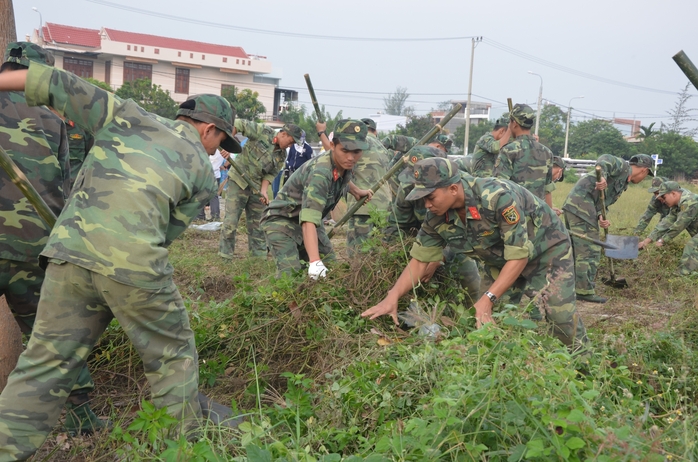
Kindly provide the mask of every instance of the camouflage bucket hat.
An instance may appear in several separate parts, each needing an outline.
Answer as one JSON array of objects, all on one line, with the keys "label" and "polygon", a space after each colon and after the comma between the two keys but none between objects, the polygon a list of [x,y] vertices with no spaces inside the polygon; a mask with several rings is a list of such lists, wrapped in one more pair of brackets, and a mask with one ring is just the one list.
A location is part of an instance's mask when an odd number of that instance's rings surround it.
[{"label": "camouflage bucket hat", "polygon": [[645,154],[638,154],[630,158],[629,165],[635,165],[639,167],[649,168],[649,175],[654,176],[652,169],[654,166],[654,160],[649,155]]},{"label": "camouflage bucket hat", "polygon": [[359,120],[349,119],[344,119],[337,122],[333,133],[334,133],[333,141],[339,141],[340,144],[350,151],[357,150],[364,150],[368,149],[369,145],[366,139],[368,132],[366,124]]},{"label": "camouflage bucket hat", "polygon": [[450,149],[452,145],[452,141],[447,135],[443,134],[439,134],[430,142],[433,143],[438,143],[442,145],[443,145],[446,150],[450,150]]},{"label": "camouflage bucket hat", "polygon": [[377,126],[375,121],[373,119],[367,118],[360,119],[368,128],[373,130],[377,130]]},{"label": "camouflage bucket hat", "polygon": [[286,124],[280,129],[292,136],[297,145],[303,145],[305,138],[305,132],[298,126],[294,124]]},{"label": "camouflage bucket hat", "polygon": [[523,128],[527,129],[533,127],[535,120],[535,112],[530,106],[523,104],[516,104],[513,108],[511,112],[510,117]]},{"label": "camouflage bucket hat", "polygon": [[416,200],[424,197],[428,195],[436,189],[449,186],[460,181],[460,170],[456,164],[447,159],[441,158],[429,158],[417,162],[413,168],[413,178],[411,182],[414,186],[413,190],[406,196],[406,200]]},{"label": "camouflage bucket hat", "polygon": [[561,183],[564,179],[564,174],[566,167],[566,165],[564,159],[558,156],[554,156],[553,159],[553,165],[562,169],[562,173],[560,177],[557,181]]},{"label": "camouflage bucket hat", "polygon": [[14,62],[29,67],[31,61],[52,66],[55,64],[55,59],[52,53],[33,43],[27,42],[13,42],[7,46],[4,57],[4,62]]},{"label": "camouflage bucket hat", "polygon": [[407,167],[398,174],[398,179],[400,183],[412,184],[414,181],[414,165],[421,160],[432,158],[446,158],[446,153],[439,149],[431,146],[419,145],[411,149],[407,154],[408,158],[406,162]]},{"label": "camouflage bucket hat", "polygon": [[661,184],[667,181],[669,181],[667,178],[663,177],[654,177],[652,180],[651,186],[652,187],[648,188],[648,192],[653,193],[658,192],[659,188]]},{"label": "camouflage bucket hat", "polygon": [[500,118],[495,120],[495,127],[504,127],[508,126],[510,119],[510,114],[506,111]]},{"label": "camouflage bucket hat", "polygon": [[661,184],[661,185],[658,190],[658,196],[662,196],[668,193],[675,191],[681,191],[682,189],[678,182],[672,181],[666,181]]},{"label": "camouflage bucket hat", "polygon": [[231,153],[238,153],[242,152],[242,148],[239,142],[233,135],[233,127],[235,119],[235,111],[227,100],[219,96],[211,94],[192,95],[180,105],[176,115],[188,116],[192,119],[207,123],[212,123],[220,130],[226,133],[227,137],[221,144],[222,148]]}]

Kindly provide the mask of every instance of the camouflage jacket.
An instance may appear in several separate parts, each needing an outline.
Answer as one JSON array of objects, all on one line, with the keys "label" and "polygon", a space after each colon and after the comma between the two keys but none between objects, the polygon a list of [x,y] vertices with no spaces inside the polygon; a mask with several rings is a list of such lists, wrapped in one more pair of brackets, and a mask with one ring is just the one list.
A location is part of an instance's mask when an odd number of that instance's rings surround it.
[{"label": "camouflage jacket", "polygon": [[388,218],[389,225],[384,234],[389,236],[396,235],[398,230],[408,234],[413,234],[413,230],[418,230],[425,218],[427,211],[423,199],[419,199],[414,201],[407,201],[405,198],[412,189],[411,185],[404,185],[399,190],[393,202]]},{"label": "camouflage jacket", "polygon": [[[257,183],[255,187],[259,187],[264,179],[272,183],[277,175],[284,168],[287,152],[274,143],[274,129],[264,124],[252,122],[236,118],[234,125],[237,132],[248,138],[242,153],[238,154],[234,161],[236,166],[252,181]],[[229,171],[229,178],[236,183],[244,190],[248,185],[246,180],[232,167]]]},{"label": "camouflage jacket", "polygon": [[[563,204],[563,210],[576,216],[594,226],[598,226],[598,218],[602,213],[602,206],[600,198],[600,191],[595,189],[596,178],[593,172],[578,180]],[[628,162],[612,155],[604,154],[598,158],[596,165],[601,166],[603,176],[607,182],[607,187],[605,191],[605,204],[607,208],[614,203],[627,188],[630,169]]]},{"label": "camouflage jacket", "polygon": [[651,221],[654,216],[659,213],[660,215],[660,221],[666,217],[669,214],[670,208],[666,205],[660,201],[653,195],[649,202],[646,210],[640,218],[636,227],[634,231],[637,234],[642,233],[647,227]]},{"label": "camouflage jacket", "polygon": [[494,176],[492,174],[496,160],[500,151],[500,142],[494,138],[490,131],[481,137],[476,143],[473,155],[472,166],[472,175],[481,178]]},{"label": "camouflage jacket", "polygon": [[535,140],[532,135],[521,135],[500,149],[499,154],[494,164],[493,176],[512,181],[524,187],[541,199],[545,199],[546,187],[552,183],[552,176],[553,154],[548,148]]},{"label": "camouflage jacket", "polygon": [[187,122],[170,120],[146,112],[131,100],[123,100],[65,71],[31,62],[27,78],[25,94],[29,105],[50,105],[94,137],[94,145],[76,179],[73,190],[41,255],[69,262],[100,274],[126,285],[157,289],[171,284],[172,267],[168,260],[167,246],[180,235],[214,194],[217,188],[209,158],[194,127]]},{"label": "camouflage jacket", "polygon": [[415,138],[402,135],[391,135],[384,138],[381,141],[384,147],[390,151],[393,151],[393,155],[389,166],[392,167],[400,158],[417,144],[419,140]]},{"label": "camouflage jacket", "polygon": [[94,138],[83,130],[71,120],[64,120],[67,129],[70,159],[70,169],[71,187],[73,185],[86,156],[94,144]]},{"label": "camouflage jacket", "polygon": [[440,217],[428,211],[410,255],[419,261],[430,262],[442,260],[442,249],[447,245],[456,250],[462,250],[470,257],[477,259],[491,267],[502,268],[508,260],[528,258],[529,262],[521,275],[527,279],[542,266],[546,266],[545,254],[548,249],[558,244],[569,245],[569,234],[555,213],[540,199],[524,188],[509,181],[493,178],[478,178],[462,173],[461,180],[465,193],[466,201],[465,206],[466,224],[453,209]]},{"label": "camouflage jacket", "polygon": [[322,227],[322,220],[346,194],[352,177],[352,172],[346,169],[340,177],[332,158],[331,151],[316,157],[305,163],[291,175],[276,196],[265,209],[262,222],[274,217],[292,218],[299,223],[310,222]]},{"label": "camouflage jacket", "polygon": [[[389,168],[390,155],[386,148],[380,142],[375,135],[369,132],[367,138],[370,148],[364,151],[360,160],[355,166],[353,170],[353,181],[360,189],[369,189],[381,179],[387,172]],[[369,204],[362,206],[356,213],[356,215],[369,215],[369,209],[375,209],[383,211],[387,211],[392,201],[392,195],[390,186],[386,183],[374,194]],[[350,195],[347,198],[347,206],[350,207],[354,205],[357,199]]]},{"label": "camouflage jacket", "polygon": [[[60,118],[45,108],[29,107],[22,92],[0,92],[0,144],[44,200],[57,217],[65,205],[70,179],[68,145],[65,125]],[[47,242],[50,230],[20,190],[10,179],[4,170],[0,169],[0,259],[38,263],[38,257]]]},{"label": "camouflage jacket", "polygon": [[683,188],[681,198],[678,204],[670,209],[669,213],[655,228],[650,235],[649,238],[655,241],[662,239],[667,242],[676,237],[685,229],[692,237],[698,234],[698,195]]}]

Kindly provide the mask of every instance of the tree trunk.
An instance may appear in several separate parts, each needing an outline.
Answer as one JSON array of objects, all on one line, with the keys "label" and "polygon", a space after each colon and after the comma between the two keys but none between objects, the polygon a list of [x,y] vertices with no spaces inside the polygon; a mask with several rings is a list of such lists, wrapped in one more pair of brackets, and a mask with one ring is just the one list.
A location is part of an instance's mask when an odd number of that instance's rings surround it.
[{"label": "tree trunk", "polygon": [[4,296],[0,296],[0,392],[5,387],[9,374],[15,367],[19,356],[23,350],[21,332],[18,325],[7,304]]},{"label": "tree trunk", "polygon": [[0,0],[0,51],[4,54],[5,51],[8,44],[17,40],[15,21],[12,0]]}]

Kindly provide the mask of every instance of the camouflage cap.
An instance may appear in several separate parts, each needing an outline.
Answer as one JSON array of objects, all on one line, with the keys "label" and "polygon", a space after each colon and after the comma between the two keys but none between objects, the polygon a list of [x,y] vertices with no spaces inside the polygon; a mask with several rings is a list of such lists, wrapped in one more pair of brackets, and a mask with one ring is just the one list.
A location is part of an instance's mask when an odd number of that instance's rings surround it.
[{"label": "camouflage cap", "polygon": [[510,119],[510,114],[506,111],[501,117],[495,120],[495,127],[504,127],[508,126]]},{"label": "camouflage cap", "polygon": [[36,44],[28,42],[14,42],[9,44],[6,49],[3,62],[14,62],[28,67],[31,61],[52,66],[55,64],[55,59],[52,53]]},{"label": "camouflage cap", "polygon": [[343,119],[338,121],[335,127],[333,141],[337,141],[348,150],[365,150],[369,148],[369,145],[366,139],[368,133],[366,124],[359,120],[351,119]]},{"label": "camouflage cap", "polygon": [[675,191],[681,191],[682,189],[678,182],[672,181],[664,181],[660,186],[657,192],[658,196],[662,196],[668,193]]},{"label": "camouflage cap", "polygon": [[411,181],[414,186],[413,190],[406,196],[406,200],[413,201],[424,197],[428,195],[436,189],[455,184],[461,179],[460,171],[457,165],[449,160],[444,158],[433,157],[419,161],[413,166],[413,177]]},{"label": "camouflage cap", "polygon": [[516,104],[513,108],[510,115],[510,119],[514,120],[520,126],[525,129],[531,128],[535,121],[535,112],[530,106],[523,104]]},{"label": "camouflage cap", "polygon": [[447,154],[443,151],[435,147],[423,145],[419,145],[412,148],[407,154],[408,158],[406,162],[407,167],[397,176],[400,183],[412,183],[414,179],[414,165],[419,161],[430,158],[447,158]]},{"label": "camouflage cap", "polygon": [[375,130],[373,131],[377,130],[377,126],[375,121],[372,119],[368,118],[364,118],[360,120],[370,129]]},{"label": "camouflage cap", "polygon": [[652,180],[650,189],[649,187],[647,192],[653,193],[657,192],[662,183],[666,182],[664,181],[670,181],[666,178],[664,177],[654,177]]},{"label": "camouflage cap", "polygon": [[553,165],[554,167],[558,167],[562,169],[562,173],[559,179],[555,181],[560,182],[564,180],[564,174],[566,167],[566,165],[564,159],[558,156],[553,156]]},{"label": "camouflage cap", "polygon": [[442,145],[446,150],[450,150],[451,147],[453,142],[447,135],[443,134],[439,134],[429,143],[438,143]]},{"label": "camouflage cap", "polygon": [[289,124],[284,125],[280,130],[285,132],[292,136],[295,141],[297,145],[303,145],[305,138],[305,132],[298,126],[294,124]]},{"label": "camouflage cap", "polygon": [[630,165],[635,165],[639,167],[649,168],[649,175],[654,176],[652,169],[654,166],[654,160],[649,155],[645,154],[638,154],[633,156],[632,156],[629,162]]},{"label": "camouflage cap", "polygon": [[233,127],[235,119],[235,111],[227,100],[220,96],[211,94],[192,95],[184,102],[180,105],[176,115],[189,117],[195,120],[207,123],[212,123],[220,130],[226,133],[227,137],[221,144],[222,148],[231,153],[238,153],[242,152],[242,148],[239,142],[233,135]]}]

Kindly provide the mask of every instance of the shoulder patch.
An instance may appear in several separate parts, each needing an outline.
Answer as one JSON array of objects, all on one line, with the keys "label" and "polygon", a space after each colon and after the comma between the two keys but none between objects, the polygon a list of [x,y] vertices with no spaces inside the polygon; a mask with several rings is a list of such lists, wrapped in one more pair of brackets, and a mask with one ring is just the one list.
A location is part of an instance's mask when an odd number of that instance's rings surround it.
[{"label": "shoulder patch", "polygon": [[469,211],[471,217],[475,220],[479,220],[482,218],[481,217],[478,211],[477,207],[468,207],[468,211]]},{"label": "shoulder patch", "polygon": [[520,220],[520,216],[515,206],[511,205],[502,211],[502,216],[507,223],[511,225],[518,223]]}]

